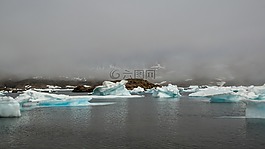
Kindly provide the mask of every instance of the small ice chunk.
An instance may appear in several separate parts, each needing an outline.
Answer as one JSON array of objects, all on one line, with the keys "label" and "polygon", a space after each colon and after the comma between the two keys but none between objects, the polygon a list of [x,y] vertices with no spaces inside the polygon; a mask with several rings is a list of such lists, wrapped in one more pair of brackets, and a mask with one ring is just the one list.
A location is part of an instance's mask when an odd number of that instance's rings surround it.
[{"label": "small ice chunk", "polygon": [[20,117],[21,115],[20,110],[20,106],[18,102],[16,101],[11,97],[0,97],[0,117]]},{"label": "small ice chunk", "polygon": [[164,98],[170,98],[170,97],[172,98],[179,97],[181,96],[178,89],[177,85],[168,84],[168,86],[157,87],[154,91],[152,95],[153,97]]},{"label": "small ice chunk", "polygon": [[60,89],[62,87],[58,86],[51,85],[47,85],[46,84],[47,88],[52,89]]},{"label": "small ice chunk", "polygon": [[93,95],[107,96],[108,95],[125,96],[129,96],[131,95],[129,91],[126,89],[125,84],[129,81],[124,80],[120,80],[122,81],[114,83],[109,81],[104,81],[103,84],[104,85],[98,86],[93,90]]},{"label": "small ice chunk", "polygon": [[77,87],[77,86],[68,85],[64,87],[68,88],[66,89],[73,89]]},{"label": "small ice chunk", "polygon": [[184,88],[180,91],[184,92],[189,93],[197,92],[199,90],[199,86],[195,85],[192,85],[187,88]]},{"label": "small ice chunk", "polygon": [[144,88],[143,88],[139,86],[138,87],[133,89],[133,90],[130,91],[130,93],[139,94],[140,93],[144,93],[145,92]]},{"label": "small ice chunk", "polygon": [[4,96],[4,95],[3,91],[0,91],[0,97],[3,96]]}]

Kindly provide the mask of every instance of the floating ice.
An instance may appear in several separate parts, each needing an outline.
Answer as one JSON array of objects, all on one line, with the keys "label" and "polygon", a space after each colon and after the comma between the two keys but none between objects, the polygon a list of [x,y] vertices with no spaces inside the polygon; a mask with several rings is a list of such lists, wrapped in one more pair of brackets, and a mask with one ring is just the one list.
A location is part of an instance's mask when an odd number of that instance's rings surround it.
[{"label": "floating ice", "polygon": [[146,96],[143,95],[134,95],[124,96],[110,95],[105,96],[95,95],[89,95],[88,97],[92,98],[93,99],[110,99],[125,98],[141,98]]},{"label": "floating ice", "polygon": [[65,95],[59,94],[61,95],[46,93],[44,93],[31,90],[27,90],[29,91],[26,91],[22,94],[21,94],[15,99],[20,102],[22,106],[30,107],[31,106],[64,106],[82,106],[87,104],[92,98],[88,96],[73,96]]},{"label": "floating ice", "polygon": [[265,118],[265,100],[244,100],[244,101],[246,104],[246,118]]},{"label": "floating ice", "polygon": [[213,95],[210,100],[210,102],[215,103],[227,103],[234,102],[238,102],[244,99],[245,99],[245,98],[239,95],[233,94],[222,94],[220,95]]},{"label": "floating ice", "polygon": [[220,87],[212,86],[214,87],[210,87],[203,89],[199,89],[199,91],[191,94],[188,96],[193,97],[207,97],[211,98],[210,101],[211,102],[215,102],[219,103],[226,102],[238,102],[242,100],[249,99],[255,99],[260,96],[257,95],[253,92],[249,91],[247,87],[240,86],[238,87]]},{"label": "floating ice", "polygon": [[18,101],[22,101],[37,102],[45,100],[62,100],[67,99],[71,96],[65,95],[60,95],[47,93],[39,92],[32,90],[26,90],[28,91],[24,91],[24,93],[19,95],[16,99]]},{"label": "floating ice", "polygon": [[73,89],[77,87],[77,86],[68,85],[64,86],[68,89]]},{"label": "floating ice", "polygon": [[197,92],[199,90],[199,86],[195,85],[191,85],[193,86],[189,86],[188,88],[184,88],[180,91],[184,92],[189,93]]},{"label": "floating ice", "polygon": [[20,110],[20,106],[18,102],[16,101],[11,97],[0,97],[0,117],[20,117],[21,115]]},{"label": "floating ice", "polygon": [[62,87],[58,86],[51,85],[47,85],[46,84],[47,88],[52,89],[60,89]]},{"label": "floating ice", "polygon": [[77,99],[61,100],[53,100],[45,101],[41,101],[39,104],[40,107],[54,107],[69,106],[86,106],[90,104],[89,101],[92,99],[90,98],[75,98]]},{"label": "floating ice", "polygon": [[250,86],[248,89],[248,90],[253,92],[258,95],[265,95],[265,85],[261,86]]},{"label": "floating ice", "polygon": [[210,97],[216,95],[229,94],[233,92],[231,89],[232,88],[224,87],[207,87],[209,88],[201,89],[198,91],[194,93],[189,94],[190,97]]},{"label": "floating ice", "polygon": [[139,86],[138,87],[133,89],[133,90],[130,91],[130,93],[138,94],[143,93],[145,92],[144,88],[143,88]]},{"label": "floating ice", "polygon": [[110,95],[125,96],[129,96],[131,95],[129,91],[126,89],[125,84],[129,81],[123,80],[122,81],[114,83],[109,81],[104,81],[102,86],[97,86],[93,91],[93,95],[97,95],[104,96]]},{"label": "floating ice", "polygon": [[150,89],[148,89],[144,92],[148,94],[153,94],[156,89],[154,88]]},{"label": "floating ice", "polygon": [[172,97],[173,98],[182,96],[179,93],[178,87],[175,85],[170,84],[167,86],[157,87],[156,90],[155,89],[152,95],[153,97],[164,98],[168,98]]}]

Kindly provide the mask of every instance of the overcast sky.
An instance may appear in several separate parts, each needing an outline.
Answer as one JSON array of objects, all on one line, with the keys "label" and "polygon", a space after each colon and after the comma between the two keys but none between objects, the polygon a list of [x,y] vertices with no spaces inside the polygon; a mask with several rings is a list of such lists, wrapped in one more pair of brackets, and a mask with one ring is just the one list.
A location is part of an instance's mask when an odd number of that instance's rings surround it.
[{"label": "overcast sky", "polygon": [[20,76],[45,75],[93,76],[108,72],[109,65],[130,69],[138,69],[147,68],[158,63],[166,67],[162,75],[163,79],[186,79],[196,77],[206,77],[243,78],[257,80],[265,79],[265,0],[260,0],[0,0],[0,75],[12,74]]}]

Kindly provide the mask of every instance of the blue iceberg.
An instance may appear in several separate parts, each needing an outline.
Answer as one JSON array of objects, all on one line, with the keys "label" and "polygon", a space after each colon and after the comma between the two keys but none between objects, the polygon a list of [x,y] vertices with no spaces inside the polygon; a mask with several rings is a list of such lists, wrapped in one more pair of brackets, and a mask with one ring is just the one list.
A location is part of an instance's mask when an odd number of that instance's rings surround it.
[{"label": "blue iceberg", "polygon": [[213,95],[210,100],[211,103],[227,103],[238,102],[244,99],[245,98],[239,95],[229,94],[222,94],[220,95]]},{"label": "blue iceberg", "polygon": [[174,98],[179,97],[181,96],[178,89],[177,85],[168,84],[168,86],[157,87],[153,92],[152,96],[158,98]]},{"label": "blue iceberg", "polygon": [[125,84],[129,81],[123,80],[122,81],[114,83],[109,81],[104,81],[103,84],[104,85],[98,86],[93,90],[93,95],[106,96],[110,95],[123,96],[129,96],[131,95],[129,91],[126,89]]},{"label": "blue iceberg", "polygon": [[25,91],[22,95],[21,93],[16,99],[21,105],[21,107],[25,107],[27,108],[31,107],[47,106],[51,107],[51,106],[55,107],[56,106],[84,106],[89,104],[89,102],[92,98],[88,96],[72,96],[60,94],[54,94],[38,92],[31,90],[27,90],[29,91]]},{"label": "blue iceberg", "polygon": [[75,106],[86,106],[90,104],[89,101],[92,99],[88,98],[78,98],[80,99],[76,98],[78,99],[64,100],[53,100],[45,101],[41,101],[39,104],[40,107],[60,107]]}]

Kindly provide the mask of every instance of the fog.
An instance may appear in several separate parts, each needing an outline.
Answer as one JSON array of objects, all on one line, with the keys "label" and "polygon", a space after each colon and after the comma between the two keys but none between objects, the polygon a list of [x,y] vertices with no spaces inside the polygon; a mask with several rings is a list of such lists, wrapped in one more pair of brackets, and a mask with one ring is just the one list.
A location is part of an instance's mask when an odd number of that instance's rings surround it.
[{"label": "fog", "polygon": [[13,76],[21,77],[44,76],[77,76],[108,79],[109,73],[113,68],[128,69],[148,69],[154,65],[160,64],[166,68],[159,70],[159,79],[164,80],[181,80],[199,78],[218,78],[259,81],[263,81],[265,76],[265,30],[265,1],[260,0],[188,0],[83,0],[0,0],[0,77]]}]

